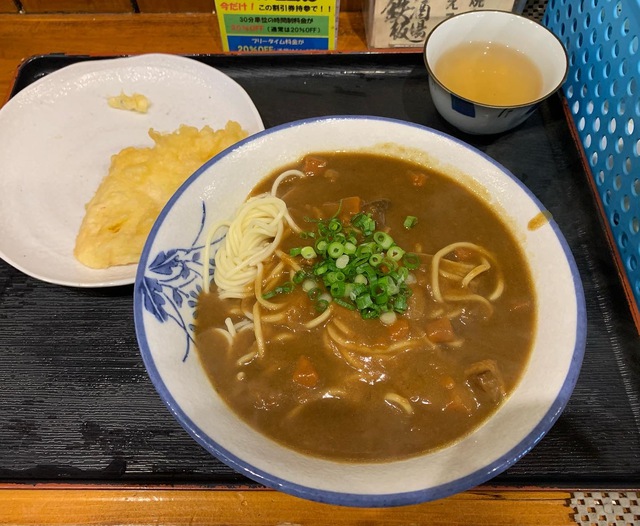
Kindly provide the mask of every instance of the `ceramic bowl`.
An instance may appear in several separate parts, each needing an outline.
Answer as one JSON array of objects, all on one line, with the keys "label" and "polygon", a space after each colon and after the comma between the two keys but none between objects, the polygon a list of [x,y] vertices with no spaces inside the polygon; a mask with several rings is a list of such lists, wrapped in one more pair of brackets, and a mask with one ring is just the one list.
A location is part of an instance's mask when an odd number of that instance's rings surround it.
[{"label": "ceramic bowl", "polygon": [[[336,116],[295,122],[263,131],[241,142],[212,159],[187,180],[162,211],[146,243],[136,277],[134,303],[136,334],[147,371],[165,405],[190,435],[210,453],[245,476],[263,484],[300,497],[334,504],[368,507],[406,505],[440,498],[471,488],[502,472],[533,448],[555,422],[568,401],[579,372],[585,344],[585,307],[580,278],[567,244],[553,219],[543,222],[539,228],[531,229],[529,223],[544,207],[518,179],[493,160],[459,140],[419,125],[384,118]],[[538,303],[538,319],[533,350],[527,368],[513,393],[486,423],[463,439],[443,449],[406,460],[378,463],[341,463],[300,454],[267,439],[234,414],[216,392],[202,368],[194,347],[193,314],[202,281],[202,249],[208,224],[231,216],[259,180],[285,165],[298,161],[307,153],[334,150],[384,152],[438,165],[443,171],[478,190],[478,194],[505,217],[520,242],[530,266]]]},{"label": "ceramic bowl", "polygon": [[[548,29],[534,21],[519,15],[503,11],[482,10],[463,13],[447,19],[436,26],[426,39],[423,56],[429,75],[429,88],[434,105],[443,118],[461,131],[472,134],[496,134],[512,129],[526,120],[535,110],[540,103],[559,89],[566,79],[568,68],[568,57],[560,40]],[[442,83],[435,71],[435,67],[442,54],[459,45],[472,42],[502,44],[525,55],[536,65],[542,76],[542,90],[537,98],[518,105],[485,105],[454,92]]]}]

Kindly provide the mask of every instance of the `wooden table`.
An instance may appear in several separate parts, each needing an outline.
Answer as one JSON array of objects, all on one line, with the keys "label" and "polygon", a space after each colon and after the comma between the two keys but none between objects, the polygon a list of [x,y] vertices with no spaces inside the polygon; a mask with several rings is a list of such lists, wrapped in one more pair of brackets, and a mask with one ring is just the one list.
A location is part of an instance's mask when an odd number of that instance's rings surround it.
[{"label": "wooden table", "polygon": [[[180,54],[209,54],[222,52],[217,20],[213,14],[129,14],[77,15],[66,14],[62,15],[0,15],[0,101],[7,94],[20,61],[32,55],[54,53],[110,55],[161,52]],[[348,12],[340,16],[338,46],[340,53],[367,50],[361,13]]]},{"label": "wooden table", "polygon": [[[357,509],[336,507],[306,501],[270,490],[214,490],[195,487],[174,487],[41,485],[29,486],[0,484],[0,522],[10,524],[271,524],[428,524],[434,526],[464,524],[489,525],[575,525],[570,491],[534,488],[508,489],[484,486],[453,497],[421,505],[390,509]],[[54,53],[104,55],[161,52],[181,54],[221,53],[217,22],[213,14],[124,14],[120,15],[0,15],[0,102],[6,100],[20,62],[32,55]],[[366,51],[366,45],[361,14],[356,11],[341,14],[338,52]]]}]

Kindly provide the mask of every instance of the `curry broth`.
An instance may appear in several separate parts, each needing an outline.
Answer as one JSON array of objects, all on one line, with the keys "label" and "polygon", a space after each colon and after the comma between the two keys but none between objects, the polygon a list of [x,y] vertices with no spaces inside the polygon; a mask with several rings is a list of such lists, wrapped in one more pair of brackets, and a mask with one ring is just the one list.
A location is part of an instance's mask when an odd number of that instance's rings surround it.
[{"label": "curry broth", "polygon": [[[224,337],[212,328],[224,326],[226,317],[238,322],[241,300],[219,300],[215,289],[199,298],[196,339],[198,354],[217,392],[237,414],[259,431],[286,446],[316,456],[345,461],[383,461],[410,457],[444,446],[468,434],[491,415],[516,384],[529,358],[535,323],[535,300],[528,266],[517,243],[501,219],[475,195],[447,177],[406,161],[370,154],[330,153],[315,155],[327,161],[328,170],[319,175],[284,181],[278,191],[298,225],[312,230],[305,217],[316,217],[344,198],[358,195],[363,203],[384,203],[383,224],[400,247],[431,255],[452,242],[467,241],[483,246],[492,253],[504,274],[504,291],[489,316],[477,305],[464,305],[452,324],[462,344],[415,345],[423,333],[427,318],[439,308],[430,291],[430,255],[413,273],[416,278],[407,314],[409,329],[399,338],[378,320],[363,320],[357,312],[334,307],[331,324],[349,327],[346,348],[368,345],[373,351],[368,355],[348,353],[327,344],[328,322],[309,330],[303,323],[317,314],[308,295],[299,287],[272,300],[285,303],[286,321],[263,325],[266,355],[241,366],[237,364],[255,341],[252,330],[239,332],[229,350]],[[292,380],[303,364],[311,364],[316,382],[312,386]],[[292,233],[281,243],[284,252],[309,242]],[[253,196],[269,190],[279,172],[263,180],[252,192]],[[419,218],[414,228],[404,228],[403,222],[408,215]],[[490,289],[489,277],[478,280],[477,290]],[[401,348],[391,354],[384,351],[392,346]],[[415,344],[403,350],[404,341]]]}]

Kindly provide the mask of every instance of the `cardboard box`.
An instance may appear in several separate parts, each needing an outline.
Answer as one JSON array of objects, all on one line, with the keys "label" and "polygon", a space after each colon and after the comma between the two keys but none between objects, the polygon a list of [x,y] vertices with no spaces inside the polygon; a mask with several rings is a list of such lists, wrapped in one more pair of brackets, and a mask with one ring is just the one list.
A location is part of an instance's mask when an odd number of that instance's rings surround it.
[{"label": "cardboard box", "polygon": [[495,10],[512,11],[517,0],[364,0],[364,17],[368,48],[419,47],[423,46],[427,36],[436,25],[448,17],[469,11],[482,10]]}]

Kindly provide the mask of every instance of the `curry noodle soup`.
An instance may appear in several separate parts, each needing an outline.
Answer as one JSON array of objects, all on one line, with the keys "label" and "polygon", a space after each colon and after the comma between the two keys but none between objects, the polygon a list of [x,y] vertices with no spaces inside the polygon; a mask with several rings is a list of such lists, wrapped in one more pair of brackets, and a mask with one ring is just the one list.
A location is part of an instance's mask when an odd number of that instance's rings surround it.
[{"label": "curry noodle soup", "polygon": [[263,179],[231,220],[211,226],[204,261],[215,260],[215,275],[198,299],[196,338],[199,357],[215,389],[231,408],[251,426],[281,444],[306,454],[340,461],[375,462],[407,458],[448,445],[471,432],[488,418],[516,385],[529,359],[536,319],[536,305],[528,265],[516,240],[501,219],[476,195],[450,178],[409,161],[368,153],[331,153],[308,154],[301,162]]}]

